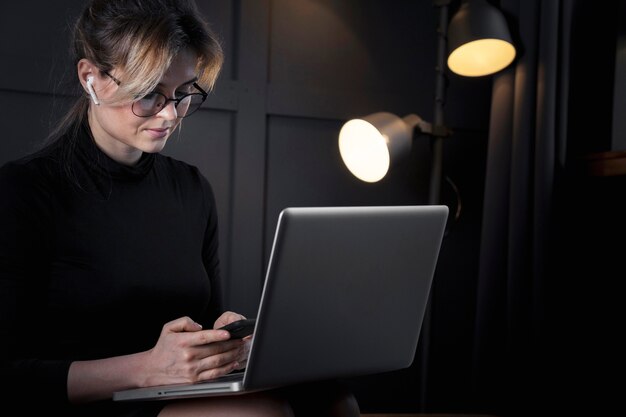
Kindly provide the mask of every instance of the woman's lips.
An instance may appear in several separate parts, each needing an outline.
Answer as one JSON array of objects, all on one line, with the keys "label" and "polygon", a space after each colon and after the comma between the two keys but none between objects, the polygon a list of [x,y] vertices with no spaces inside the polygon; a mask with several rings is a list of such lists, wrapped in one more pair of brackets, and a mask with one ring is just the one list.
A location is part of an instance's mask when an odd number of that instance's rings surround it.
[{"label": "woman's lips", "polygon": [[148,128],[150,129],[146,129],[146,130],[152,137],[156,139],[160,139],[165,137],[168,136],[170,128]]}]

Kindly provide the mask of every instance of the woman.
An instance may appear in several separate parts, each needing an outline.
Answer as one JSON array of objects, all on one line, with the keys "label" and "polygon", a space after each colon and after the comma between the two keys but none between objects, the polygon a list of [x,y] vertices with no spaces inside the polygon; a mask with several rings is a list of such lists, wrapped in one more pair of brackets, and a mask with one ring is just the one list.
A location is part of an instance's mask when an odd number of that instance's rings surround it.
[{"label": "woman", "polygon": [[[215,329],[244,317],[234,312],[222,312],[219,302],[218,224],[212,187],[195,167],[160,154],[172,132],[203,103],[217,78],[224,57],[220,45],[190,0],[92,0],[74,25],[74,50],[78,80],[84,93],[51,136],[52,141],[38,153],[3,166],[0,172],[0,294],[1,376],[5,382],[11,381],[3,406],[19,415],[53,414],[82,416],[293,415],[298,403],[286,397],[298,389],[237,396],[170,402],[122,403],[110,401],[113,392],[128,388],[212,379],[245,367],[249,340],[231,340],[229,332]],[[359,415],[352,396],[329,397],[329,407]]]}]

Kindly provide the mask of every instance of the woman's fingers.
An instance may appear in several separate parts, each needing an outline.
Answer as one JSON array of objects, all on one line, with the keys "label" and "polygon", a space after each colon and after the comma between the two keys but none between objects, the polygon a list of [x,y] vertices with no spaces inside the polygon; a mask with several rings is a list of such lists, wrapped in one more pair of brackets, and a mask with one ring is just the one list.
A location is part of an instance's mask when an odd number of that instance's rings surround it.
[{"label": "woman's fingers", "polygon": [[163,326],[163,331],[176,332],[194,332],[198,331],[202,329],[202,325],[196,322],[189,317],[182,317],[171,321],[167,323]]},{"label": "woman's fingers", "polygon": [[245,319],[246,317],[240,314],[230,311],[226,311],[215,321],[214,325],[214,329],[217,329],[237,320]]},{"label": "woman's fingers", "polygon": [[178,340],[178,345],[191,347],[201,345],[206,345],[227,340],[230,338],[230,334],[226,331],[222,330],[215,330],[211,329],[207,330],[202,330],[202,326],[188,317],[183,317],[167,323],[163,326],[162,336],[170,335],[175,333]]},{"label": "woman's fingers", "polygon": [[199,360],[198,371],[198,375],[199,379],[212,379],[226,374],[241,367],[241,362],[247,360],[245,345],[238,339],[233,341],[229,341],[217,343],[207,346],[199,347],[198,350],[203,351],[197,354],[203,358]]}]

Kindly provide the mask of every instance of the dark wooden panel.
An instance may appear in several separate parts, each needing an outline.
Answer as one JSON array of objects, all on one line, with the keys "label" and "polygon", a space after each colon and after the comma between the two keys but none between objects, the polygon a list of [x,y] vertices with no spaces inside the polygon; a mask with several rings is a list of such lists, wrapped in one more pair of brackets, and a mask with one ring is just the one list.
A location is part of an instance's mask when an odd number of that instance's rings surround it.
[{"label": "dark wooden panel", "polygon": [[0,90],[38,92],[53,92],[64,90],[63,81],[76,73],[69,66],[68,55],[71,27],[82,6],[82,2],[67,0],[60,0],[52,2],[37,2],[13,1],[3,2],[0,17],[0,54],[2,61],[0,68]]},{"label": "dark wooden panel", "polygon": [[273,114],[325,118],[347,118],[382,110],[395,112],[402,116],[411,113],[420,113],[425,120],[431,118],[434,83],[423,83],[424,79],[434,80],[434,68],[420,64],[424,61],[434,62],[435,44],[431,37],[421,36],[434,30],[433,10],[429,7],[426,14],[419,2],[399,1],[392,4],[378,1],[305,1],[273,0],[272,15],[268,109]]},{"label": "dark wooden panel", "polygon": [[3,138],[0,142],[0,164],[25,155],[39,147],[43,142],[49,131],[48,126],[54,123],[54,117],[50,116],[53,102],[50,97],[43,95],[0,90],[0,123],[3,127]]},{"label": "dark wooden panel", "polygon": [[379,95],[387,91],[400,92],[411,92],[422,88],[424,78],[431,75],[431,67],[435,57],[435,44],[430,36],[424,37],[424,33],[434,33],[436,21],[433,7],[414,1],[400,1],[388,2],[372,0],[312,1],[273,0],[270,57],[270,82],[275,83],[286,83],[305,86],[312,85],[326,89],[366,89]]},{"label": "dark wooden panel", "polygon": [[267,67],[267,55],[269,27],[269,4],[267,0],[251,2],[247,1],[241,2],[237,19],[238,27],[239,48],[237,52],[238,108],[233,146],[234,161],[231,188],[232,209],[231,240],[231,258],[226,260],[230,266],[230,275],[228,283],[228,304],[230,308],[249,316],[256,315],[263,279],[262,258],[263,224],[265,182],[266,99]]},{"label": "dark wooden panel", "polygon": [[425,119],[432,112],[431,93],[427,88],[417,94],[396,93],[392,92],[377,93],[369,90],[349,90],[338,88],[327,88],[315,85],[299,85],[271,83],[268,87],[267,110],[269,115],[326,119],[347,120],[354,117],[362,116],[382,110],[389,111],[400,116],[404,116],[411,113],[417,113]]}]

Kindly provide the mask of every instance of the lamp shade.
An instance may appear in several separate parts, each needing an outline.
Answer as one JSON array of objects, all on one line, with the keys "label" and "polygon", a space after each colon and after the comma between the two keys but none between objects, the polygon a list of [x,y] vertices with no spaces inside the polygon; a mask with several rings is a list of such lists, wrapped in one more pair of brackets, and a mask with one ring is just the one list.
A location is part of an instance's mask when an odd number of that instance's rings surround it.
[{"label": "lamp shade", "polygon": [[472,77],[488,75],[499,71],[507,66],[514,60],[516,53],[505,18],[501,12],[485,0],[465,0],[451,20],[448,27],[448,47],[449,53],[447,62],[450,70],[460,75]]},{"label": "lamp shade", "polygon": [[372,183],[381,180],[395,162],[410,151],[412,138],[417,116],[412,115],[402,118],[387,112],[379,112],[360,118],[351,120],[345,123],[340,131],[338,140],[340,153],[344,163],[351,173],[361,180]]}]

